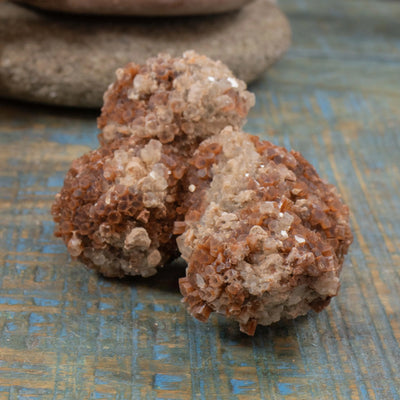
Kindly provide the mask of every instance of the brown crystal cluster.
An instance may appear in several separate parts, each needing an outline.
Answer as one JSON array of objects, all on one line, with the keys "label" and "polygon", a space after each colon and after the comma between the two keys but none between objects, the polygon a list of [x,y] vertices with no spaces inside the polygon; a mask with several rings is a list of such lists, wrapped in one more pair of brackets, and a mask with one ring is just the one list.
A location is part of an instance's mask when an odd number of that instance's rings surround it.
[{"label": "brown crystal cluster", "polygon": [[181,59],[164,55],[151,59],[142,67],[132,63],[116,72],[117,80],[104,96],[104,104],[98,124],[102,132],[100,136],[101,145],[117,139],[130,136],[144,139],[154,138],[165,144],[179,141],[178,146],[186,145],[195,146],[203,139],[219,132],[227,125],[241,127],[244,123],[249,110],[254,104],[254,95],[246,90],[246,84],[234,77],[231,71],[219,61],[215,62],[192,51],[187,51]]},{"label": "brown crystal cluster", "polygon": [[253,335],[257,324],[267,325],[282,319],[305,314],[310,309],[321,311],[337,293],[340,285],[339,276],[345,255],[352,241],[348,209],[341,201],[335,188],[321,180],[315,170],[299,153],[282,148],[240,131],[254,98],[223,64],[187,51],[181,59],[161,55],[142,66],[131,64],[117,72],[117,80],[104,95],[105,102],[100,119],[100,147],[75,161],[67,175],[63,188],[57,196],[52,212],[57,225],[56,235],[62,237],[72,255],[107,276],[137,275],[148,276],[156,273],[156,268],[177,255],[179,250],[188,264],[186,276],[180,280],[180,287],[189,311],[198,319],[205,321],[213,310],[239,322],[241,331]]},{"label": "brown crystal cluster", "polygon": [[186,190],[182,189],[182,180],[187,168],[187,162],[202,140],[214,134],[228,124],[239,128],[243,125],[249,109],[254,103],[254,95],[248,92],[244,83],[236,79],[225,65],[190,51],[181,58],[172,58],[167,55],[160,55],[141,66],[132,63],[116,72],[117,80],[105,93],[104,104],[98,124],[101,129],[99,148],[74,161],[65,179],[64,186],[56,198],[52,213],[57,224],[56,235],[63,238],[71,255],[107,276],[139,275],[148,276],[156,274],[156,268],[177,255],[174,226],[174,222],[185,218],[179,208]]},{"label": "brown crystal cluster", "polygon": [[255,137],[227,127],[221,133],[206,140],[201,144],[190,162],[190,167],[185,178],[191,190],[184,202],[186,208],[185,231],[178,239],[179,248],[188,265],[186,276],[180,280],[180,288],[190,312],[204,322],[213,310],[238,321],[243,332],[253,336],[257,324],[268,325],[279,320],[305,314],[310,308],[321,311],[337,293],[339,288],[339,275],[345,254],[352,240],[352,236],[348,222],[349,216],[348,208],[341,202],[335,188],[323,182],[314,169],[298,152],[291,152]]}]

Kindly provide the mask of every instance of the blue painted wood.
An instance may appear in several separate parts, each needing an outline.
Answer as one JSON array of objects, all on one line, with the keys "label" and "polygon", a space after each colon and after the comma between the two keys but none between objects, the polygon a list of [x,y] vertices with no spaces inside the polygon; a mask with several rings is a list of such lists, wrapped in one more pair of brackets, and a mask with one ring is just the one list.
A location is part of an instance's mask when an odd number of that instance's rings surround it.
[{"label": "blue painted wood", "polygon": [[98,111],[80,111],[36,106],[2,100],[0,104],[0,399],[299,399],[400,399],[400,174],[400,84],[400,2],[368,0],[281,0],[280,5],[288,13],[293,29],[293,46],[287,56],[251,87],[257,97],[257,104],[250,114],[246,129],[276,143],[300,150],[326,179],[337,185],[350,208],[355,240],[343,270],[341,292],[327,310],[285,323],[259,328],[253,339],[240,334],[235,324],[215,316],[206,324],[193,320],[181,305],[176,279],[184,273],[182,264],[171,265],[151,279],[106,280],[69,259],[62,243],[52,236],[53,226],[49,209],[72,159],[97,145],[95,120]]}]

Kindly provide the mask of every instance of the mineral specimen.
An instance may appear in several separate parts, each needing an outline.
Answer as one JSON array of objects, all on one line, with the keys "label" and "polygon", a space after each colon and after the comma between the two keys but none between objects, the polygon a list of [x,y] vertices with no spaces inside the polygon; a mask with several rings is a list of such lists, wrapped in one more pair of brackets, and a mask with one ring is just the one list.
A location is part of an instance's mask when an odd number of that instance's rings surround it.
[{"label": "mineral specimen", "polygon": [[311,165],[297,152],[287,150],[240,131],[254,99],[241,80],[236,79],[224,65],[192,52],[186,52],[181,59],[161,55],[140,66],[133,63],[117,71],[117,80],[105,94],[102,114],[98,120],[100,147],[76,160],[69,171],[52,210],[57,226],[56,235],[63,238],[71,255],[107,276],[141,275],[145,277],[156,273],[156,268],[177,255],[179,249],[188,266],[185,278],[180,278],[180,288],[188,308],[192,315],[204,322],[214,310],[238,321],[243,332],[253,335],[258,324],[264,325],[305,314],[311,309],[321,311],[337,293],[340,285],[339,276],[345,255],[352,241],[348,209],[342,202],[335,188],[322,180]]},{"label": "mineral specimen", "polygon": [[219,132],[228,124],[238,128],[244,124],[248,111],[255,104],[254,95],[246,90],[246,83],[235,78],[230,70],[223,63],[213,61],[192,51],[186,51],[181,58],[173,58],[165,54],[148,60],[142,67],[132,63],[116,71],[117,80],[104,95],[104,104],[98,125],[103,131],[99,138],[102,145],[116,139],[130,136],[147,139],[154,138],[165,144],[175,142],[174,147],[196,147],[201,140]]},{"label": "mineral specimen", "polygon": [[339,288],[339,277],[344,257],[352,240],[349,224],[349,210],[341,201],[334,187],[323,182],[314,169],[298,152],[291,152],[251,135],[240,132],[228,127],[219,134],[204,141],[189,162],[190,166],[185,179],[189,192],[184,201],[186,231],[178,238],[178,245],[183,257],[188,263],[186,277],[180,279],[180,288],[190,312],[201,321],[207,320],[210,313],[216,311],[238,321],[243,332],[253,336],[257,324],[268,325],[281,319],[294,318],[311,310],[321,311],[337,293]]},{"label": "mineral specimen", "polygon": [[71,255],[107,276],[139,275],[150,276],[156,272],[156,268],[177,254],[175,235],[180,232],[173,223],[184,218],[179,206],[185,193],[181,181],[187,167],[186,159],[190,158],[201,141],[219,131],[226,125],[232,125],[238,128],[244,123],[249,109],[254,103],[254,96],[245,90],[245,84],[234,77],[226,66],[192,52],[186,52],[182,58],[172,58],[164,54],[149,60],[146,65],[140,66],[133,64],[117,71],[117,80],[106,93],[104,106],[99,121],[101,147],[85,155],[74,162],[66,177],[63,188],[57,196],[52,211],[57,226],[56,235],[63,238]]}]

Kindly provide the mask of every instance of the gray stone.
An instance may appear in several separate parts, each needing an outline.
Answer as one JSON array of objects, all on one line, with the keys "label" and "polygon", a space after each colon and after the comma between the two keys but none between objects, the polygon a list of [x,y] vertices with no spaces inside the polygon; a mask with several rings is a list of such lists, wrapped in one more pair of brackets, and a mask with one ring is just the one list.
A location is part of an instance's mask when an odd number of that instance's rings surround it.
[{"label": "gray stone", "polygon": [[192,15],[217,13],[235,10],[239,8],[253,0],[112,0],[60,0],[56,1],[52,0],[19,0],[18,2],[27,4],[47,10],[75,13],[100,14],[111,15],[129,15],[152,16]]},{"label": "gray stone", "polygon": [[32,11],[11,3],[0,3],[0,96],[50,104],[84,107],[101,107],[103,92],[114,79],[115,70],[131,61],[142,63],[149,57],[165,51],[174,56],[180,55],[186,50],[191,49],[215,59],[219,59],[228,65],[239,78],[251,82],[282,55],[290,44],[290,29],[287,19],[273,4],[265,0],[256,0],[239,11],[211,16],[163,18],[90,17],[57,15]]}]

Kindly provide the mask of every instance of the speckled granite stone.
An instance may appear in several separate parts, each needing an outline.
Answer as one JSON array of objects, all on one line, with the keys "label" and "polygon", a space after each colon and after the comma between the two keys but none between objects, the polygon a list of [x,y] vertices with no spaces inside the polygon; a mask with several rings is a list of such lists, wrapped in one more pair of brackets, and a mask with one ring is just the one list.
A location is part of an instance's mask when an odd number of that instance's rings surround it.
[{"label": "speckled granite stone", "polygon": [[280,58],[290,44],[290,29],[287,19],[276,6],[266,0],[257,0],[235,12],[211,16],[163,18],[134,18],[70,16],[36,12],[10,3],[0,3],[0,96],[50,104],[84,107],[101,107],[102,97],[117,68],[130,62],[144,63],[147,58],[164,51],[176,57],[191,48],[214,59],[219,59],[229,66],[237,77],[247,82],[254,80],[269,66]]},{"label": "speckled granite stone", "polygon": [[129,15],[152,16],[161,16],[192,15],[218,13],[230,11],[238,9],[253,0],[149,0],[60,0],[56,1],[52,0],[23,0],[18,2],[41,8],[47,10],[75,13],[100,14],[109,15]]}]

